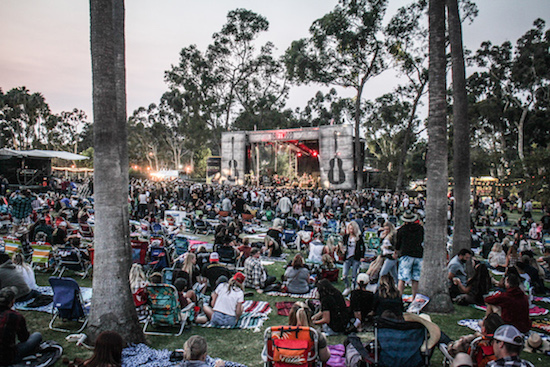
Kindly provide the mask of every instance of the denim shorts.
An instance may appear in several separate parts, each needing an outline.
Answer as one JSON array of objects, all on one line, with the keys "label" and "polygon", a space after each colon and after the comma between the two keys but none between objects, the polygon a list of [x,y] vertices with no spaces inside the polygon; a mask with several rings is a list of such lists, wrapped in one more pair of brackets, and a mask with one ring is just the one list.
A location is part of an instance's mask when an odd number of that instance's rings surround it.
[{"label": "denim shorts", "polygon": [[226,315],[226,314],[216,311],[214,311],[211,321],[212,326],[221,327],[227,326],[231,327],[235,326],[237,321],[235,316]]},{"label": "denim shorts", "polygon": [[412,281],[419,281],[421,273],[423,259],[414,257],[404,256],[399,259],[399,265],[398,276],[399,280],[406,282]]}]

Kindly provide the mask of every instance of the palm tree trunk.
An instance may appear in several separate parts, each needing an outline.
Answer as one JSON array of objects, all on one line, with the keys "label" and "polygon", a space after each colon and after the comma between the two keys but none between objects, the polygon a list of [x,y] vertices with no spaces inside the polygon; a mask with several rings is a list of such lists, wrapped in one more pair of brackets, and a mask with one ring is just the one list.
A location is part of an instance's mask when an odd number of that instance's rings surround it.
[{"label": "palm tree trunk", "polygon": [[123,0],[90,0],[91,28],[91,43],[93,87],[94,137],[94,191],[96,215],[95,220],[95,253],[94,262],[93,295],[88,331],[93,340],[101,331],[114,330],[121,334],[126,342],[144,342],[144,337],[139,324],[128,282],[128,277],[131,260],[128,225],[128,169],[126,123],[126,115],[124,43],[124,7]]},{"label": "palm tree trunk", "polygon": [[470,230],[470,129],[468,117],[468,108],[463,48],[461,24],[457,0],[447,0],[449,35],[451,47],[453,85],[453,124],[454,128],[453,143],[453,160],[454,194],[455,199],[454,216],[453,253],[457,254],[460,249],[471,247]]},{"label": "palm tree trunk", "polygon": [[448,289],[446,271],[446,219],[448,178],[447,147],[446,92],[445,22],[445,0],[430,0],[429,5],[429,106],[428,129],[427,182],[427,195],[424,252],[424,257],[419,288],[419,292],[426,295],[431,299],[426,307],[429,312],[452,312],[453,308]]}]

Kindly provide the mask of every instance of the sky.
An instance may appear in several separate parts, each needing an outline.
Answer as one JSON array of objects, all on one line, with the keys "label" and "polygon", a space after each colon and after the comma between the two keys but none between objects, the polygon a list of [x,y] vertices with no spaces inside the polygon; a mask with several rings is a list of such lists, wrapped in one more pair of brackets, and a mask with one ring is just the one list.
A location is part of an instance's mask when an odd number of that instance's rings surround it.
[{"label": "sky", "polygon": [[[307,37],[311,23],[333,9],[337,0],[133,0],[126,0],[126,55],[128,116],[139,107],[158,102],[160,97],[167,89],[164,79],[164,72],[177,63],[181,49],[195,43],[202,52],[211,41],[212,34],[220,30],[229,11],[238,8],[246,8],[265,16],[270,24],[270,29],[259,38],[259,45],[269,41],[274,43],[278,54],[282,54],[293,40]],[[5,92],[14,87],[25,86],[32,92],[42,92],[53,113],[82,108],[92,120],[92,88],[89,26],[89,1],[83,0],[0,0],[0,88]],[[550,22],[550,0],[477,0],[479,13],[474,22],[463,26],[464,46],[475,51],[483,41],[489,40],[496,45],[508,40],[513,43],[531,27],[538,16]],[[389,91],[399,83],[399,78],[394,72],[386,72],[367,84],[364,98],[373,99]],[[303,107],[321,86],[293,87],[286,105],[291,108]],[[405,0],[389,0],[388,15],[394,14],[397,8],[410,2]],[[353,91],[343,91],[343,95],[352,96]]]}]

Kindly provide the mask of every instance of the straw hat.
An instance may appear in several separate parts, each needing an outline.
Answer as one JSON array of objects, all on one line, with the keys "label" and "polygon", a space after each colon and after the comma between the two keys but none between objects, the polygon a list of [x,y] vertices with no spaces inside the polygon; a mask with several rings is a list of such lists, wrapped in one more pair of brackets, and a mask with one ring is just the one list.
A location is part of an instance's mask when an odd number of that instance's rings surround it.
[{"label": "straw hat", "polygon": [[415,222],[417,219],[418,221],[418,215],[409,210],[406,210],[404,214],[401,216],[401,220],[404,222]]},{"label": "straw hat", "polygon": [[540,334],[536,332],[532,332],[529,336],[525,343],[524,351],[531,353],[541,353],[545,354],[550,351],[550,342],[547,340],[542,338]]},{"label": "straw hat", "polygon": [[409,313],[404,313],[403,316],[406,321],[412,322],[416,322],[421,324],[427,329],[429,334],[429,338],[427,342],[427,348],[430,349],[434,347],[438,343],[441,336],[441,331],[439,327],[434,323],[430,321],[429,315],[425,314],[420,315]]}]

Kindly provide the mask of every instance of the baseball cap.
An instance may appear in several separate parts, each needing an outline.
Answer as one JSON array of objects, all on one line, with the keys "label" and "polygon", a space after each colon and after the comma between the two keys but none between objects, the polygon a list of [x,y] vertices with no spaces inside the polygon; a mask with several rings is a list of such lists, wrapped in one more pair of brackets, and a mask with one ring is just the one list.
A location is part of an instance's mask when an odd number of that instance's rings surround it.
[{"label": "baseball cap", "polygon": [[496,340],[502,341],[511,344],[515,345],[522,346],[524,342],[524,335],[515,327],[511,325],[501,325],[495,332],[493,338]]},{"label": "baseball cap", "polygon": [[242,283],[243,283],[245,279],[245,275],[241,272],[237,272],[233,277],[237,282]]},{"label": "baseball cap", "polygon": [[369,284],[369,276],[365,273],[360,273],[357,277],[357,283]]},{"label": "baseball cap", "polygon": [[219,260],[219,254],[216,252],[212,252],[209,257],[209,261],[212,262],[218,262]]}]

